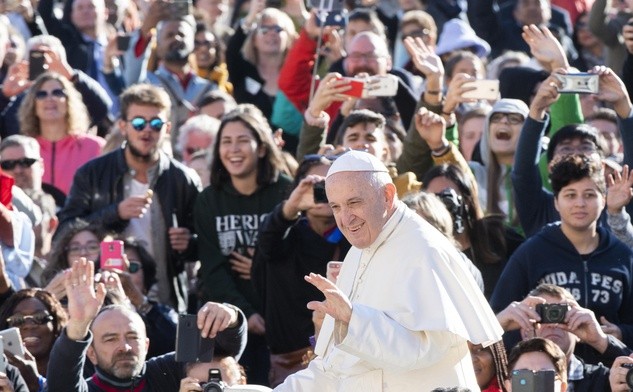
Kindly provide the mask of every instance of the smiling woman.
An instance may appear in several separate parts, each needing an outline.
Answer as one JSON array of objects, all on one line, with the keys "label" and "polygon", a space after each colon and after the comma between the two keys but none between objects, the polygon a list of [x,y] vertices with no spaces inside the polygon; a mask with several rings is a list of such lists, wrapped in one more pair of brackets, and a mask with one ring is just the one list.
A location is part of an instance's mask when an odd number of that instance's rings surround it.
[{"label": "smiling woman", "polygon": [[102,138],[87,133],[90,123],[88,112],[80,94],[69,80],[56,73],[47,72],[38,77],[22,102],[18,114],[21,133],[36,138],[39,143],[44,164],[43,182],[51,185],[68,194],[76,170],[89,160],[98,156],[105,142]]},{"label": "smiling woman", "polygon": [[27,352],[24,359],[34,360],[37,366],[36,368],[25,366],[23,360],[17,360],[9,356],[9,362],[19,368],[22,375],[31,391],[40,389],[32,387],[40,385],[40,378],[46,376],[49,357],[54,341],[61,332],[67,322],[67,316],[59,301],[51,294],[44,290],[32,288],[18,291],[5,302],[0,309],[0,330],[15,327],[19,329],[23,344]]}]

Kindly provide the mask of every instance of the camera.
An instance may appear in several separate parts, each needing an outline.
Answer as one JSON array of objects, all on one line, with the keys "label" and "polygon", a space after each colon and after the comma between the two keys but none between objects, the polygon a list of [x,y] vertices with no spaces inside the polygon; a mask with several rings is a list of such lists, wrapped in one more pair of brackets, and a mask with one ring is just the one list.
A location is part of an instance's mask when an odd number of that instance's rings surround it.
[{"label": "camera", "polygon": [[209,371],[209,378],[207,383],[200,384],[203,392],[267,392],[272,391],[270,388],[258,385],[243,385],[229,386],[222,381],[221,373],[219,369],[215,368],[211,368]]},{"label": "camera", "polygon": [[626,380],[627,386],[631,389],[633,389],[633,363],[623,363],[621,366],[628,369],[626,376]]},{"label": "camera", "polygon": [[541,318],[540,323],[549,324],[564,323],[565,317],[567,312],[570,308],[569,304],[563,303],[558,304],[537,304],[535,309]]},{"label": "camera", "polygon": [[325,181],[319,181],[321,182],[314,183],[313,186],[314,202],[315,204],[324,203],[328,203],[328,200],[327,195],[325,189]]}]

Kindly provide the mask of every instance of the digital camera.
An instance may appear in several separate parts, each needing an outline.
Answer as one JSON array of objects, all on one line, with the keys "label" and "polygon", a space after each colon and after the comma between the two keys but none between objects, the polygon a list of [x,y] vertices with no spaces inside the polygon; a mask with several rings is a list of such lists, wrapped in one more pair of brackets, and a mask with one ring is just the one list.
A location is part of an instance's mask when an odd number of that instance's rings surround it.
[{"label": "digital camera", "polygon": [[541,318],[540,323],[549,324],[564,323],[565,317],[567,312],[570,308],[569,304],[563,303],[557,304],[537,304],[535,309]]},{"label": "digital camera", "polygon": [[621,366],[628,369],[626,376],[626,382],[629,389],[633,389],[633,363],[623,363]]}]

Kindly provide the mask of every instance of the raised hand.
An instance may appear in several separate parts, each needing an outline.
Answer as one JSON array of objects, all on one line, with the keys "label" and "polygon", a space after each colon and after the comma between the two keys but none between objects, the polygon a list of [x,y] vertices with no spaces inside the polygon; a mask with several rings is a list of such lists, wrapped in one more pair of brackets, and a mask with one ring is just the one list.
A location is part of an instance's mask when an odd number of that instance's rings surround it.
[{"label": "raised hand", "polygon": [[441,60],[432,49],[427,46],[421,38],[406,37],[404,41],[404,45],[412,60],[416,68],[428,78],[433,76],[438,77],[444,77],[444,68]]},{"label": "raised hand", "polygon": [[632,107],[626,87],[620,78],[610,68],[603,66],[595,66],[590,72],[599,75],[599,90],[595,97],[595,99],[611,103],[620,118],[628,118]]},{"label": "raised hand", "polygon": [[419,134],[432,150],[437,150],[448,145],[448,141],[445,136],[445,132],[446,128],[445,121],[440,115],[434,113],[423,107],[421,107],[416,114],[414,119],[416,128]]},{"label": "raised hand", "polygon": [[539,27],[533,24],[528,26],[523,26],[522,37],[530,48],[531,54],[550,72],[555,69],[561,67],[565,68],[569,66],[565,53],[560,43],[547,27]]},{"label": "raised hand", "polygon": [[315,205],[314,200],[313,185],[324,180],[324,177],[316,175],[309,175],[305,177],[293,191],[286,202],[284,203],[283,212],[284,217],[289,220],[296,218],[299,212],[307,210]]},{"label": "raised hand", "polygon": [[633,197],[633,171],[632,173],[627,165],[623,166],[622,174],[616,171],[607,179],[607,188],[608,186],[606,201],[608,212],[614,214],[620,213],[625,206],[628,205]]},{"label": "raised hand", "polygon": [[457,73],[452,79],[447,89],[445,100],[442,111],[445,113],[450,113],[454,112],[458,105],[463,102],[474,101],[471,99],[462,98],[463,93],[477,88],[474,86],[464,86],[464,84],[476,80],[471,76],[464,73]]},{"label": "raised hand", "polygon": [[595,316],[594,312],[588,309],[580,307],[577,303],[571,303],[571,308],[567,313],[565,320],[565,324],[561,324],[560,327],[567,330],[577,336],[582,341],[590,345],[600,352],[604,352],[606,349],[608,344],[608,340],[606,335],[603,331]]},{"label": "raised hand", "polygon": [[[550,106],[559,99],[560,95],[558,91],[561,86],[561,82],[554,73],[542,82],[530,105],[530,109],[529,116],[538,121],[542,121],[545,117],[545,113]],[[558,69],[555,73],[560,74],[567,74],[566,70],[562,69]]]},{"label": "raised hand", "polygon": [[105,286],[101,283],[96,284],[96,290],[94,283],[94,263],[83,258],[79,260],[75,261],[70,269],[64,272],[65,278],[65,284],[68,300],[68,310],[69,318],[66,329],[68,337],[72,340],[81,340],[85,338],[88,332],[89,326],[101,307],[105,298],[106,292]]},{"label": "raised hand", "polygon": [[197,325],[201,332],[201,336],[204,338],[208,337],[215,338],[218,332],[220,332],[231,326],[235,326],[238,321],[239,313],[233,308],[220,303],[208,302],[199,309],[197,316]]},{"label": "raised hand", "polygon": [[546,302],[544,298],[532,296],[528,296],[520,302],[515,301],[499,313],[496,316],[500,324],[504,331],[509,331],[518,329],[525,330],[529,330],[534,328],[534,324],[540,321],[540,317],[536,311],[535,308],[537,304],[542,304]]},{"label": "raised hand", "polygon": [[352,98],[342,93],[351,89],[350,81],[342,79],[342,75],[335,73],[329,73],[321,80],[317,89],[308,107],[310,114],[315,117],[319,117],[322,111],[326,109],[334,102],[341,102]]},{"label": "raised hand", "polygon": [[128,220],[134,218],[139,218],[143,216],[147,211],[152,203],[152,199],[151,195],[133,195],[135,196],[130,196],[119,203],[117,208],[118,214],[121,219]]},{"label": "raised hand", "polygon": [[312,301],[307,304],[307,308],[314,311],[319,311],[328,314],[336,320],[346,323],[350,322],[352,311],[352,304],[348,297],[333,283],[319,274],[311,273],[305,277],[305,280],[313,285],[325,295],[325,301]]},{"label": "raised hand", "polygon": [[2,85],[2,92],[5,97],[12,97],[21,93],[30,87],[34,83],[29,80],[29,65],[27,61],[20,61],[10,66]]}]

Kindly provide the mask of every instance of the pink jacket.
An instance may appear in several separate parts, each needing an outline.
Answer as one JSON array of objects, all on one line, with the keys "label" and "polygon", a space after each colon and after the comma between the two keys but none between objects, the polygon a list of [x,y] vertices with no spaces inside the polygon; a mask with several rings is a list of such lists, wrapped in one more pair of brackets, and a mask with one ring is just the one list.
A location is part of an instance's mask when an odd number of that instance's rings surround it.
[{"label": "pink jacket", "polygon": [[41,155],[44,161],[44,169],[43,182],[52,185],[56,187],[66,194],[69,192],[76,170],[85,163],[94,158],[100,155],[105,142],[103,138],[91,135],[69,135],[58,141],[52,142],[40,136],[36,137],[41,149]]}]

